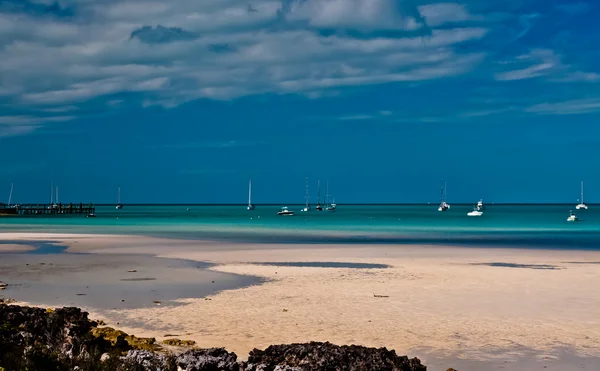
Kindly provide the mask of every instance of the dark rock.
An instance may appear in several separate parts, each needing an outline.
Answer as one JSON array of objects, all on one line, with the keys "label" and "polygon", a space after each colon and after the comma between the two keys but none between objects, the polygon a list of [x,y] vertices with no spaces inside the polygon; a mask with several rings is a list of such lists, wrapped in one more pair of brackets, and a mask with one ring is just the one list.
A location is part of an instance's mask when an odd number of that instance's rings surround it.
[{"label": "dark rock", "polygon": [[130,350],[122,359],[126,365],[130,366],[136,370],[145,371],[163,371],[167,370],[166,361],[166,357],[150,351],[142,350]]},{"label": "dark rock", "polygon": [[133,335],[129,335],[125,332],[108,327],[96,327],[91,330],[91,334],[95,337],[104,339],[110,342],[111,345],[116,349],[124,351],[131,349],[135,349],[153,351],[160,350],[160,346],[156,345],[156,338],[140,338]]},{"label": "dark rock", "polygon": [[208,349],[201,349],[188,351],[176,357],[176,364],[178,368],[184,371],[239,371],[239,366],[236,354],[227,352],[224,348],[212,348]]},{"label": "dark rock", "polygon": [[276,345],[269,347],[263,351],[257,349],[251,350],[245,370],[249,371],[275,371],[277,366],[298,367],[303,370],[369,371],[425,371],[426,367],[416,358],[410,359],[405,356],[398,356],[395,351],[384,348],[368,348],[360,346],[339,346],[329,343],[312,342],[307,344]]},{"label": "dark rock", "polygon": [[162,343],[166,345],[173,346],[188,347],[193,346],[197,343],[196,342],[192,340],[181,340],[177,338],[172,338],[174,339],[164,339]]}]

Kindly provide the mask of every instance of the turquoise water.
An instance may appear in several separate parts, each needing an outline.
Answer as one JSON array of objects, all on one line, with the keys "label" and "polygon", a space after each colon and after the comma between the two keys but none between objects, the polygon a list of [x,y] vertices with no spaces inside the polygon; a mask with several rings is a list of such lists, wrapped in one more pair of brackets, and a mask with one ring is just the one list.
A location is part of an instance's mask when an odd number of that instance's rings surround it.
[{"label": "turquoise water", "polygon": [[600,206],[591,205],[589,210],[576,211],[581,221],[572,224],[566,221],[570,209],[574,209],[574,205],[530,206],[487,205],[483,217],[470,217],[466,215],[473,207],[456,205],[446,212],[437,212],[437,205],[409,206],[348,206],[340,205],[336,212],[300,212],[301,206],[289,207],[297,213],[291,217],[276,216],[279,207],[258,205],[255,211],[247,211],[244,206],[126,206],[121,211],[111,207],[97,207],[97,218],[87,218],[80,216],[38,216],[0,219],[0,232],[102,233],[107,234],[134,234],[175,238],[200,239],[217,239],[237,241],[292,243],[432,243],[510,245],[525,247],[534,247],[600,249]]}]

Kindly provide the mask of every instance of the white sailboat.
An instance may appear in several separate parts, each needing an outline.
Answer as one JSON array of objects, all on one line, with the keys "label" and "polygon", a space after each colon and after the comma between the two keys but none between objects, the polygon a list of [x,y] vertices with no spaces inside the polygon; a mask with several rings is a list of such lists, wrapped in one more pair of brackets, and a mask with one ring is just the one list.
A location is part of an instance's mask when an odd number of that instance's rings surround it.
[{"label": "white sailboat", "polygon": [[446,183],[442,178],[441,195],[441,201],[438,211],[442,212],[446,211],[450,209],[450,205],[446,202]]},{"label": "white sailboat", "polygon": [[581,181],[581,197],[580,202],[576,207],[577,210],[581,210],[582,209],[587,210],[588,208],[588,207],[584,202],[584,183],[585,182]]},{"label": "white sailboat", "polygon": [[323,210],[323,208],[320,202],[320,180],[318,180],[318,201],[316,206],[316,210],[321,211]]},{"label": "white sailboat", "polygon": [[477,208],[481,210],[485,209],[484,208],[484,207],[482,199],[480,199],[477,204]]},{"label": "white sailboat", "polygon": [[332,202],[327,208],[327,211],[335,211],[337,206],[335,202],[335,200],[333,197]]},{"label": "white sailboat", "polygon": [[120,187],[117,188],[118,194],[118,201],[116,207],[117,210],[119,210],[123,208],[123,205],[121,204],[120,193]]},{"label": "white sailboat", "polygon": [[294,211],[289,210],[288,207],[282,207],[280,211],[276,213],[278,214],[276,215],[283,216],[292,216],[294,215]]},{"label": "white sailboat", "polygon": [[8,206],[10,209],[11,205],[12,197],[14,185],[14,183],[11,183],[11,187],[9,195],[7,207]]},{"label": "white sailboat", "polygon": [[328,182],[327,180],[326,187],[325,204],[327,205],[326,207],[326,211],[328,211],[332,212],[336,210],[336,205],[334,199],[333,199],[331,203],[328,204],[328,202],[330,198],[328,187]]},{"label": "white sailboat", "polygon": [[247,210],[254,210],[255,208],[255,207],[252,203],[251,199],[252,195],[252,182],[250,178],[249,182],[248,199],[248,203]]},{"label": "white sailboat", "polygon": [[305,194],[305,199],[306,205],[305,203],[305,208],[302,209],[303,212],[307,212],[311,210],[309,203],[309,190],[308,177],[306,177]]},{"label": "white sailboat", "polygon": [[570,210],[570,215],[567,219],[568,222],[574,222],[578,221],[578,217],[571,211]]},{"label": "white sailboat", "polygon": [[478,206],[474,207],[472,211],[467,214],[468,216],[473,217],[478,217],[483,215],[483,211],[482,210],[479,206],[479,203]]}]

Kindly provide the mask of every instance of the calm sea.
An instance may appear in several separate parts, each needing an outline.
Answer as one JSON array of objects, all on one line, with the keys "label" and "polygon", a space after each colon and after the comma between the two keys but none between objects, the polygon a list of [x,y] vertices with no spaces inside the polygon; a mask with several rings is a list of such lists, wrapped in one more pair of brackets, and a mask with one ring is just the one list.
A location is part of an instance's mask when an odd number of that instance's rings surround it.
[{"label": "calm sea", "polygon": [[437,205],[411,206],[349,206],[339,205],[336,212],[316,211],[300,212],[301,206],[290,206],[290,210],[296,211],[296,215],[289,217],[276,216],[279,207],[269,206],[257,206],[255,211],[249,211],[243,206],[125,206],[121,211],[111,207],[97,207],[96,218],[72,216],[0,218],[0,232],[96,233],[107,234],[130,234],[191,239],[211,239],[271,243],[420,243],[525,247],[538,248],[577,249],[600,250],[600,206],[591,205],[589,210],[576,211],[580,221],[572,223],[565,221],[574,205],[555,206],[521,206],[495,205],[487,206],[482,217],[468,217],[467,213],[472,210],[471,206],[453,206],[448,212],[437,212]]}]

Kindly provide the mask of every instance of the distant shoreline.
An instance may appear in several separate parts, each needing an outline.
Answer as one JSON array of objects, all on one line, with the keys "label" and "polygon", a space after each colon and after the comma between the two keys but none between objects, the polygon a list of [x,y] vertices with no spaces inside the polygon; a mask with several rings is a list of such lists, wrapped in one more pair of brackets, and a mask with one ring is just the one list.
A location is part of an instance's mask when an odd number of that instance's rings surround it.
[{"label": "distant shoreline", "polygon": [[[121,203],[125,207],[157,207],[166,206],[170,207],[181,206],[207,206],[246,207],[248,203]],[[433,201],[429,203],[337,203],[338,205],[349,206],[434,206],[439,204],[439,201]],[[573,202],[549,203],[496,203],[486,202],[485,206],[571,206],[576,207],[577,201]],[[279,203],[253,203],[255,207],[259,207],[263,206],[270,207],[275,207],[283,205],[292,206],[303,206],[306,204],[294,202],[292,203],[281,202]],[[473,206],[477,201],[469,202],[452,202],[451,205],[462,206]],[[117,203],[93,203],[94,206],[105,207],[115,206]],[[49,201],[39,202],[31,202],[19,202],[22,204],[32,204],[47,205]],[[600,206],[600,203],[585,203],[589,206]],[[314,202],[309,205],[315,205]]]}]

